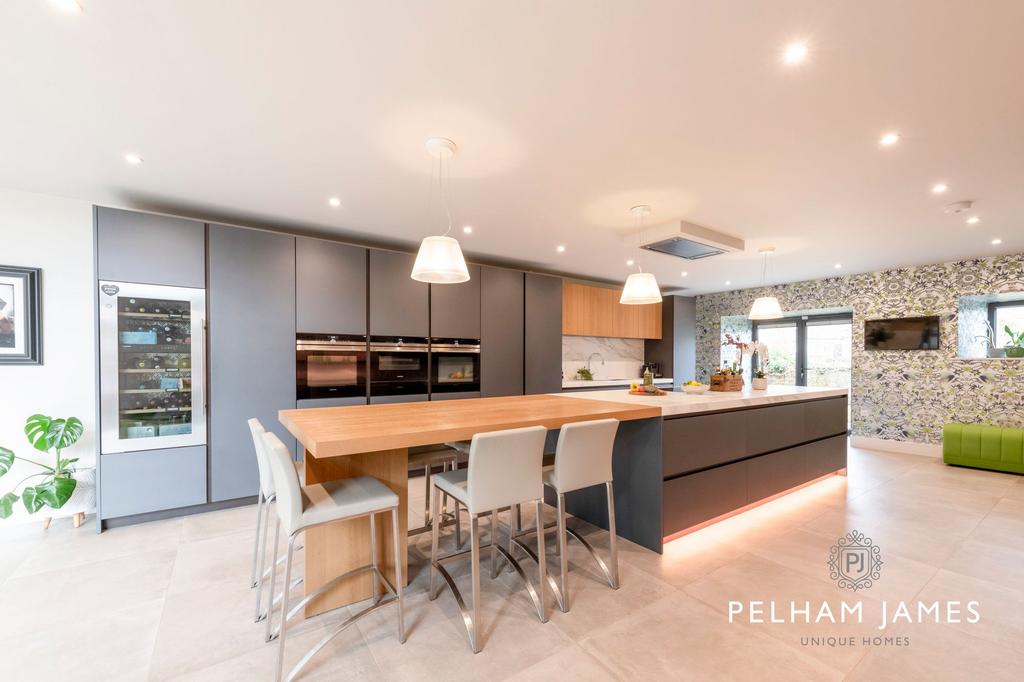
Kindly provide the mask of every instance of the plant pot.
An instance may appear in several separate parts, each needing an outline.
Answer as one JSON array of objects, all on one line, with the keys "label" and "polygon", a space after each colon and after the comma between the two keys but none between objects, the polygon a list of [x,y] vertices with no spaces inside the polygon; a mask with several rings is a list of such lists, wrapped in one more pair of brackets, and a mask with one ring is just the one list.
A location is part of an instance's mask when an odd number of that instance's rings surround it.
[{"label": "plant pot", "polygon": [[1024,347],[1020,346],[1006,346],[1005,349],[1005,354],[1007,358],[1024,358]]},{"label": "plant pot", "polygon": [[752,388],[755,390],[766,390],[768,387],[768,383],[767,378],[752,378]]}]

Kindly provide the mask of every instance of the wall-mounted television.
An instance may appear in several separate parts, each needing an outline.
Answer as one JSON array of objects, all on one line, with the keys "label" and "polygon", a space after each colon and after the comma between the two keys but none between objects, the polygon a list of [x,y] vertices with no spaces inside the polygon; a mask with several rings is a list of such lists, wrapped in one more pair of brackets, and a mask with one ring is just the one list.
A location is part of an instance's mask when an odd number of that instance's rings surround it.
[{"label": "wall-mounted television", "polygon": [[915,317],[869,320],[865,321],[865,350],[938,350],[940,339],[940,318],[936,316]]}]

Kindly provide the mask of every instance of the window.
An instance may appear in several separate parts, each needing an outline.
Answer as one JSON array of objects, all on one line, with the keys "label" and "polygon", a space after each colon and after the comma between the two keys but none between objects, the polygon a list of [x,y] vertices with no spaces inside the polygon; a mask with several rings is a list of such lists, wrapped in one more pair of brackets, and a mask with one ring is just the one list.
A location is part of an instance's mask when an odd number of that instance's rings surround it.
[{"label": "window", "polygon": [[995,346],[1001,348],[1010,343],[1004,327],[1008,326],[1016,332],[1024,331],[1024,299],[1019,300],[994,302],[988,303],[988,311],[989,321],[995,333]]}]

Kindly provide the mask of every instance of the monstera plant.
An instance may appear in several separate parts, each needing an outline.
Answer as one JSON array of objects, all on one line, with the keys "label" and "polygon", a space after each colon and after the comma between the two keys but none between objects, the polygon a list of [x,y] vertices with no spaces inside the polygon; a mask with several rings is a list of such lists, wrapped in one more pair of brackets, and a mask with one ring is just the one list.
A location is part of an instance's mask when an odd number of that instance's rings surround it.
[{"label": "monstera plant", "polygon": [[[13,507],[20,497],[28,513],[34,513],[44,506],[58,510],[70,499],[76,487],[74,464],[79,458],[63,458],[62,452],[77,442],[84,432],[83,423],[75,417],[57,419],[36,413],[26,420],[24,431],[30,443],[36,450],[54,456],[53,465],[16,456],[12,450],[0,446],[0,478],[8,473],[16,460],[29,463],[43,470],[27,476],[15,485],[13,490],[0,497],[0,519],[9,517],[13,512]],[[19,493],[18,488],[30,481],[35,481],[34,485],[24,485]]]}]

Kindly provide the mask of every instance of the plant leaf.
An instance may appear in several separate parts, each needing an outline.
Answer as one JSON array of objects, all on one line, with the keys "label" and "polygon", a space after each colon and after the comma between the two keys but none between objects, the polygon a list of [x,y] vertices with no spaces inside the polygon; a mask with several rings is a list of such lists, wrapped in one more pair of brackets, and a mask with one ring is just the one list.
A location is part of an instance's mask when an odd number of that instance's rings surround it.
[{"label": "plant leaf", "polygon": [[35,487],[31,486],[26,486],[22,491],[22,500],[26,509],[30,514],[38,511],[43,505],[43,501],[38,498]]},{"label": "plant leaf", "polygon": [[84,429],[82,422],[76,417],[68,417],[70,418],[52,420],[47,432],[46,438],[50,447],[55,447],[60,450],[66,449],[75,443],[80,438],[83,433]]},{"label": "plant leaf", "polygon": [[7,519],[13,512],[13,505],[20,497],[12,492],[9,492],[0,498],[0,519]]},{"label": "plant leaf", "polygon": [[15,457],[14,452],[6,448],[0,447],[0,476],[5,475],[13,465]]},{"label": "plant leaf", "polygon": [[75,479],[69,477],[67,478],[55,478],[44,484],[35,487],[35,492],[38,499],[48,506],[54,509],[59,509],[69,500],[76,487],[77,483]]},{"label": "plant leaf", "polygon": [[53,420],[48,416],[40,414],[34,414],[27,419],[24,428],[24,432],[32,446],[43,452],[47,452],[51,446],[47,437]]}]

